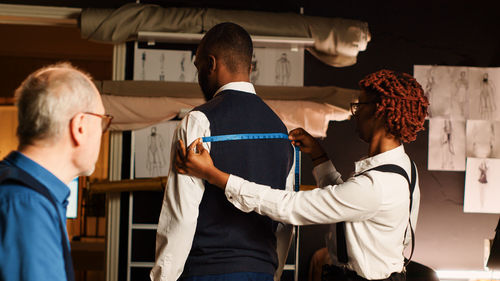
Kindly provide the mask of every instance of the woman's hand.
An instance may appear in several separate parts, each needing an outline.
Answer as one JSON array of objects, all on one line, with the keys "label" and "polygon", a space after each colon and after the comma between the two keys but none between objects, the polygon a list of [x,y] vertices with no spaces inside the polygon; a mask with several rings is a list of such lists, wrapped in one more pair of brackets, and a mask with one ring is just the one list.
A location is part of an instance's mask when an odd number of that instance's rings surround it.
[{"label": "woman's hand", "polygon": [[317,140],[313,137],[306,131],[302,128],[298,128],[293,130],[289,134],[289,138],[294,146],[298,146],[303,153],[309,154],[313,162],[314,166],[329,160],[327,155]]},{"label": "woman's hand", "polygon": [[182,140],[178,140],[175,161],[175,167],[177,172],[181,174],[185,174],[207,180],[208,182],[217,186],[223,189],[225,188],[229,175],[219,170],[215,167],[208,151],[204,148],[200,138],[199,138],[189,145],[186,151],[185,145]]}]

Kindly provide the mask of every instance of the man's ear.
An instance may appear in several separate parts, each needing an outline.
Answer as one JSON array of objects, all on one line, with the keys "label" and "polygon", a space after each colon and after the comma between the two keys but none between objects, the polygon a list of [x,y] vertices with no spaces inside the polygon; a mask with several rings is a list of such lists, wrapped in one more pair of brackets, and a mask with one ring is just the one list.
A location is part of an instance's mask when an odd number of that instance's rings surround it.
[{"label": "man's ear", "polygon": [[82,113],[78,113],[71,119],[70,124],[69,130],[70,136],[75,145],[76,146],[80,146],[83,141],[85,130],[84,121],[85,123],[85,115]]},{"label": "man's ear", "polygon": [[208,58],[208,68],[210,73],[215,72],[215,71],[217,67],[217,60],[214,55],[209,55]]}]

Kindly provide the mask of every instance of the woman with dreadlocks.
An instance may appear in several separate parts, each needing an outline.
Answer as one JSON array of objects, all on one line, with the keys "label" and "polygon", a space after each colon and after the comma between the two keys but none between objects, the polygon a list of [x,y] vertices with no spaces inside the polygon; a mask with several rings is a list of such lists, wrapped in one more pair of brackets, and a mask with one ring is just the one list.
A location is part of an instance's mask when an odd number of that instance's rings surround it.
[{"label": "woman with dreadlocks", "polygon": [[429,103],[422,88],[411,75],[387,70],[381,70],[365,77],[359,84],[362,91],[357,103],[351,103],[351,110],[356,122],[356,129],[361,139],[368,143],[368,157],[355,163],[355,175],[344,182],[320,144],[302,128],[292,130],[289,134],[290,139],[302,152],[310,155],[314,164],[313,174],[319,187],[313,190],[296,192],[272,189],[220,171],[213,165],[210,156],[199,140],[192,143],[186,152],[184,144],[180,142],[176,157],[177,171],[203,178],[225,190],[226,197],[235,206],[246,213],[252,211],[268,216],[274,220],[296,225],[327,224],[333,222],[332,237],[328,246],[333,266],[326,266],[323,270],[323,280],[405,280],[404,248],[413,240],[413,228],[417,221],[420,195],[416,167],[405,152],[402,143],[415,140],[417,131],[422,130]]}]

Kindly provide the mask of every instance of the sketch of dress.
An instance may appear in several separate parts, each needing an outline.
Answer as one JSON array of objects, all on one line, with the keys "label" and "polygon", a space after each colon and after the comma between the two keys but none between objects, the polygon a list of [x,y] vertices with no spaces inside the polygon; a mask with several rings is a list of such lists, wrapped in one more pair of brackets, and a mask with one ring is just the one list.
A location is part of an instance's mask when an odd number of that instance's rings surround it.
[{"label": "sketch of dress", "polygon": [[480,115],[482,119],[492,119],[493,114],[496,110],[495,99],[495,88],[493,82],[488,79],[488,73],[484,73],[482,80],[480,83],[479,105],[479,109]]},{"label": "sketch of dress", "polygon": [[477,186],[478,190],[480,208],[484,207],[485,200],[485,196],[484,194],[486,186],[488,182],[487,176],[488,166],[485,159],[479,165],[478,167],[480,175],[479,174],[478,182],[481,183]]},{"label": "sketch of dress", "polygon": [[250,79],[251,83],[256,84],[257,81],[260,73],[259,70],[258,65],[258,61],[254,53],[252,56],[251,64],[251,68]]},{"label": "sketch of dress", "polygon": [[179,81],[185,81],[185,68],[184,64],[186,59],[185,56],[185,54],[183,54],[180,61],[180,72]]},{"label": "sketch of dress", "polygon": [[[472,156],[479,158],[489,158],[492,156],[495,139],[495,134],[494,125],[492,122],[489,127],[489,132],[486,128],[486,126],[478,126],[473,134],[472,139]],[[479,129],[483,129],[480,132]]]},{"label": "sketch of dress", "polygon": [[275,72],[275,80],[277,85],[288,85],[289,79],[291,75],[291,64],[287,57],[287,53],[282,53],[280,58],[276,61]]},{"label": "sketch of dress", "polygon": [[453,169],[454,167],[453,156],[455,155],[454,144],[452,125],[451,120],[444,120],[444,123],[442,133],[441,143],[442,163],[442,168],[444,169],[448,168],[449,169]]},{"label": "sketch of dress", "polygon": [[480,175],[478,181],[479,182],[482,184],[486,184],[488,182],[487,179],[487,173],[488,167],[485,161],[482,161],[479,166]]},{"label": "sketch of dress", "polygon": [[142,67],[141,72],[141,76],[142,80],[145,80],[145,70],[146,56],[146,52],[143,52],[141,56]]},{"label": "sketch of dress", "polygon": [[451,94],[452,116],[454,117],[458,117],[461,119],[467,119],[468,114],[465,110],[468,108],[467,101],[467,92],[469,88],[469,82],[466,76],[466,72],[461,70],[459,79],[455,83],[455,95]]},{"label": "sketch of dress", "polygon": [[434,70],[434,69],[431,65],[431,67],[426,73],[426,82],[425,86],[424,93],[428,99],[430,105],[428,109],[428,115],[429,117],[433,117],[432,107],[433,103],[432,101],[433,97],[433,89],[435,85]]},{"label": "sketch of dress", "polygon": [[[194,69],[194,75],[192,77],[192,81],[190,82],[198,82],[198,71],[195,66]],[[195,60],[196,56],[194,55],[192,55],[191,61],[191,65],[194,65]]]},{"label": "sketch of dress", "polygon": [[159,79],[160,81],[164,81],[165,79],[164,65],[165,59],[165,55],[162,53],[160,56],[160,70]]},{"label": "sketch of dress", "polygon": [[146,168],[149,170],[150,176],[155,177],[160,175],[162,167],[166,164],[165,156],[164,155],[165,143],[162,136],[157,133],[157,127],[151,127],[151,131],[148,137],[148,144],[147,153]]}]

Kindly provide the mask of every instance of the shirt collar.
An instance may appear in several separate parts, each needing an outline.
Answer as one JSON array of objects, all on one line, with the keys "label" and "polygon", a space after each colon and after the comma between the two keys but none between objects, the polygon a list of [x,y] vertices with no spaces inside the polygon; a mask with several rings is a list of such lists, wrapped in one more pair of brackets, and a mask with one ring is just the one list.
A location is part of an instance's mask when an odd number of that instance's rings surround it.
[{"label": "shirt collar", "polygon": [[214,97],[219,93],[226,90],[233,90],[245,92],[249,93],[256,94],[255,89],[252,83],[248,82],[232,82],[228,83],[219,88],[214,95]]},{"label": "shirt collar", "polygon": [[26,172],[32,176],[45,186],[51,193],[57,201],[64,205],[70,195],[70,191],[69,187],[53,174],[49,171],[37,163],[18,151],[12,151],[5,159],[10,163]]},{"label": "shirt collar", "polygon": [[405,155],[405,150],[402,144],[395,148],[385,152],[375,155],[376,156],[366,158],[359,161],[355,162],[355,174],[359,174],[371,168],[386,164],[392,163],[400,161],[402,155]]}]

